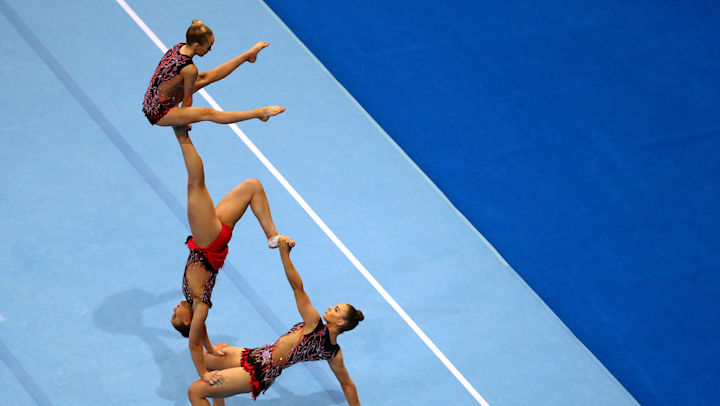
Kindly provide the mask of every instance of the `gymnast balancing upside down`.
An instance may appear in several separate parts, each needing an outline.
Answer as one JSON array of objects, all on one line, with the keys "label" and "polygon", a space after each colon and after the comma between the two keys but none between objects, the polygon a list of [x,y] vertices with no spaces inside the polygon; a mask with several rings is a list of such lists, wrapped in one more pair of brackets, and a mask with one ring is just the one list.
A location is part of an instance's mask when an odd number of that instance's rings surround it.
[{"label": "gymnast balancing upside down", "polygon": [[[207,121],[223,124],[228,124],[255,118],[266,121],[272,116],[282,113],[285,109],[279,106],[269,106],[246,111],[218,111],[213,109],[193,106],[193,94],[202,88],[227,76],[244,62],[254,63],[259,52],[270,44],[266,42],[259,42],[248,51],[209,71],[199,74],[191,58],[196,55],[203,56],[209,52],[214,42],[214,36],[211,30],[199,20],[194,20],[186,33],[186,43],[180,43],[168,50],[159,63],[147,89],[143,104],[143,111],[150,123],[162,126],[185,126],[196,122]],[[182,107],[178,106],[182,101]]]},{"label": "gymnast balancing upside down", "polygon": [[258,220],[271,248],[277,248],[278,233],[271,216],[269,204],[262,185],[257,179],[247,179],[232,190],[214,207],[211,197],[205,185],[203,163],[184,127],[179,127],[174,130],[182,152],[188,174],[188,219],[192,234],[186,241],[190,253],[186,263],[182,284],[185,299],[174,308],[171,323],[182,335],[189,338],[189,350],[194,364],[200,377],[210,382],[214,374],[207,371],[203,356],[203,345],[209,353],[222,356],[222,352],[214,349],[209,339],[205,324],[209,310],[212,306],[211,297],[218,271],[223,265],[228,252],[228,243],[232,236],[232,230],[237,221],[241,218],[249,206]]},{"label": "gymnast balancing upside down", "polygon": [[[293,291],[297,307],[303,321],[293,326],[290,331],[271,344],[256,348],[243,348],[217,344],[212,351],[204,353],[205,365],[217,373],[210,381],[198,380],[191,385],[188,392],[192,406],[209,405],[207,398],[214,398],[214,405],[224,405],[222,398],[244,393],[251,393],[254,400],[262,392],[266,391],[283,370],[299,362],[321,360],[326,360],[340,383],[346,399],[351,406],[360,405],[356,388],[344,364],[342,352],[337,342],[338,335],[353,329],[364,317],[361,311],[348,304],[340,304],[331,307],[321,316],[312,305],[303,285],[301,278],[290,259],[290,252],[295,242],[286,236],[280,236],[278,241],[280,255],[287,279]],[[224,353],[221,357],[215,354],[220,350]]]}]

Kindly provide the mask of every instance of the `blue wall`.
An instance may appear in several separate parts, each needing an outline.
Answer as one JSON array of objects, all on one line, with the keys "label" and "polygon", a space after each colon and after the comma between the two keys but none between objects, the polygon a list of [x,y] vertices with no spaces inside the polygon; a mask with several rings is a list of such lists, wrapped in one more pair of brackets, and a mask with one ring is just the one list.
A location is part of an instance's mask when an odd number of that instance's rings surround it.
[{"label": "blue wall", "polygon": [[720,163],[720,2],[700,1],[692,4],[606,1],[535,3],[500,1],[413,2],[396,0],[349,2],[269,0],[265,1],[422,169],[642,405],[703,405],[719,403],[720,351],[716,339],[719,329],[720,191],[718,187]]}]

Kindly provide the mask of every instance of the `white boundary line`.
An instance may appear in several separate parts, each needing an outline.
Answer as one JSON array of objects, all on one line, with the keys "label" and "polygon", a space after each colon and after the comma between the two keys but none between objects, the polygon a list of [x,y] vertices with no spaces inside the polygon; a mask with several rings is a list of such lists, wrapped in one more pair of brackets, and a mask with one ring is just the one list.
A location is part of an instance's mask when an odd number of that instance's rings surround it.
[{"label": "white boundary line", "polygon": [[[232,130],[252,152],[283,186],[320,228],[340,250],[411,328],[476,400],[480,404],[484,406],[490,406],[460,372],[400,306],[379,283],[334,233],[314,211],[284,177],[264,155],[235,124],[228,125]],[[154,33],[127,4],[124,0],[115,0],[164,54],[168,49]],[[215,110],[223,111],[217,102],[202,88],[199,92]]]}]

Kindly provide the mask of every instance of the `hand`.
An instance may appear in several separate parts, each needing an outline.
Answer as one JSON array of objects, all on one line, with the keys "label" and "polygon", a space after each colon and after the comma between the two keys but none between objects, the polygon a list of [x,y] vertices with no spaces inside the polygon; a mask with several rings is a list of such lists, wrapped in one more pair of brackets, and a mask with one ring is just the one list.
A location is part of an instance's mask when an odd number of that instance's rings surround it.
[{"label": "hand", "polygon": [[212,347],[217,351],[219,351],[223,349],[224,348],[229,346],[229,344],[225,343],[218,343],[220,344],[216,344]]},{"label": "hand", "polygon": [[182,125],[180,126],[173,126],[173,130],[177,138],[178,137],[187,137],[188,135],[188,131],[190,130],[190,126],[188,125]]},{"label": "hand", "polygon": [[207,372],[203,375],[202,380],[212,386],[213,385],[220,385],[223,383],[224,379],[222,375],[221,375],[216,371],[211,371]]},{"label": "hand", "polygon": [[281,254],[285,254],[290,252],[290,251],[295,245],[295,244],[294,240],[293,240],[287,236],[282,235],[278,239],[278,246],[281,253]]},{"label": "hand", "polygon": [[224,343],[222,344],[217,344],[213,346],[212,347],[210,351],[206,352],[210,355],[221,357],[226,355],[225,354],[222,350],[224,348],[229,346],[230,345]]}]

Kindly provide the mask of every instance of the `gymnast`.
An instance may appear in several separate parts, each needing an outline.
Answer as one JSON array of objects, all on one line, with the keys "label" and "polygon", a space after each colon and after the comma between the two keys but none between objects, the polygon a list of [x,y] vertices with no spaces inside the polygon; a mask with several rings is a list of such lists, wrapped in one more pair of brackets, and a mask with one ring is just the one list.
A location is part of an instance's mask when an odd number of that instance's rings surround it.
[{"label": "gymnast", "polygon": [[266,42],[259,42],[248,51],[209,71],[198,74],[198,70],[192,61],[193,55],[203,56],[209,52],[214,42],[214,34],[201,20],[194,20],[186,33],[186,42],[177,44],[166,53],[160,61],[152,78],[144,98],[143,111],[150,123],[162,126],[188,126],[194,122],[209,121],[222,124],[228,124],[255,118],[266,121],[271,117],[286,111],[282,106],[269,106],[246,111],[220,111],[209,108],[193,107],[193,94],[202,88],[227,76],[245,62],[254,63],[259,52],[270,44]]},{"label": "gymnast", "polygon": [[278,233],[271,216],[269,204],[262,185],[257,179],[247,179],[232,190],[214,207],[211,197],[205,185],[203,163],[184,127],[174,127],[175,134],[179,143],[188,173],[188,219],[192,235],[188,237],[186,243],[190,251],[185,267],[182,284],[182,288],[185,298],[174,308],[171,320],[172,325],[185,337],[189,338],[189,350],[198,375],[207,382],[211,382],[215,374],[207,371],[203,356],[203,345],[209,354],[222,357],[223,352],[214,348],[209,339],[205,324],[209,310],[212,306],[211,296],[218,272],[223,265],[228,252],[228,243],[232,236],[232,229],[249,206],[253,212],[267,238],[269,248],[278,248]]},{"label": "gymnast", "polygon": [[[364,317],[361,311],[348,304],[340,304],[331,307],[321,316],[312,305],[304,289],[302,280],[290,259],[290,252],[295,242],[286,236],[280,236],[278,241],[280,255],[287,279],[293,291],[297,307],[303,321],[296,324],[284,335],[273,343],[256,348],[244,348],[218,344],[213,349],[204,353],[205,365],[217,373],[209,380],[198,380],[189,387],[189,398],[193,406],[204,405],[209,406],[208,398],[213,398],[215,406],[224,406],[224,398],[243,393],[251,393],[254,401],[261,392],[266,391],[283,370],[299,362],[321,360],[326,360],[340,383],[347,401],[352,406],[360,405],[356,388],[344,364],[342,352],[337,342],[338,335],[353,329]],[[222,350],[223,356],[217,355]]]}]

